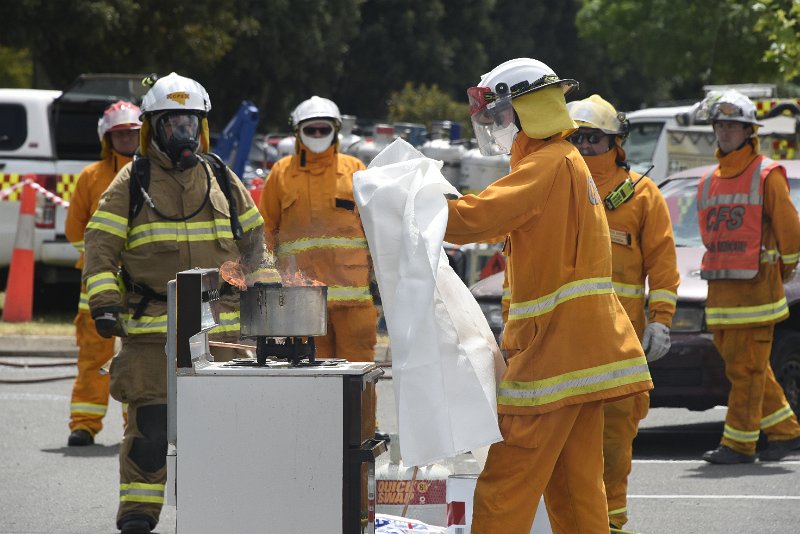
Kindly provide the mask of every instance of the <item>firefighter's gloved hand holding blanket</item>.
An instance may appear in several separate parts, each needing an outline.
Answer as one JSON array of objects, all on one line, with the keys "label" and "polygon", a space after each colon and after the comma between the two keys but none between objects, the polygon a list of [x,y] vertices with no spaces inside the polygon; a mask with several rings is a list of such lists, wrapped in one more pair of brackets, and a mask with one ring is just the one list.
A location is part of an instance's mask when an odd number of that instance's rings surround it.
[{"label": "firefighter's gloved hand holding blanket", "polygon": [[449,265],[442,246],[448,212],[444,194],[459,194],[441,175],[441,162],[427,158],[403,140],[398,139],[381,152],[366,170],[354,174],[354,195],[366,234],[380,292],[392,349],[392,371],[403,460],[406,465],[425,465],[472,450],[480,462],[485,460],[485,447],[502,439],[497,424],[495,388],[506,366],[489,327],[476,301]]}]

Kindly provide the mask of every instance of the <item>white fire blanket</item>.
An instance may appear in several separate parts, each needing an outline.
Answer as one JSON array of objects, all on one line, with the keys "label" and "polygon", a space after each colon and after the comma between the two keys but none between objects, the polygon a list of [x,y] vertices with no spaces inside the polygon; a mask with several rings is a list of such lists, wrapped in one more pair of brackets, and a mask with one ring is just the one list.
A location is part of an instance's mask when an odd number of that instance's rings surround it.
[{"label": "white fire blanket", "polygon": [[428,158],[399,138],[381,152],[366,170],[354,174],[354,197],[359,209],[373,262],[392,348],[392,372],[403,463],[413,466],[425,465],[469,451],[474,451],[482,467],[486,450],[476,451],[502,439],[498,428],[496,406],[496,380],[502,376],[505,364],[486,320],[473,296],[451,268],[442,246],[447,220],[446,193],[459,194],[441,175],[441,162]]}]

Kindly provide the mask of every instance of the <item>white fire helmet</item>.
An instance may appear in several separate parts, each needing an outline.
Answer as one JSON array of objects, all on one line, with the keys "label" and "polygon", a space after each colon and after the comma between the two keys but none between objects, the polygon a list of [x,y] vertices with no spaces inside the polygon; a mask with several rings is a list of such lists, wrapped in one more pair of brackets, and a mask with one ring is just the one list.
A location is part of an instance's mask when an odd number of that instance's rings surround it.
[{"label": "white fire helmet", "polygon": [[571,117],[579,127],[598,129],[607,134],[619,136],[623,141],[629,131],[629,123],[624,113],[618,111],[607,101],[595,93],[588,98],[581,100],[567,103],[567,108]]},{"label": "white fire helmet", "polygon": [[[555,85],[561,85],[565,95],[578,86],[577,80],[559,78],[551,68],[541,61],[529,58],[518,58],[504,62],[482,77],[478,85],[467,90],[470,107],[470,116],[481,153],[487,155],[509,152],[514,138],[519,130],[514,122],[514,111],[511,104],[511,99]],[[498,151],[495,145],[499,145],[501,152]]]},{"label": "white fire helmet", "polygon": [[341,125],[341,114],[337,105],[329,99],[316,96],[312,97],[300,103],[292,112],[290,117],[292,128],[296,131],[300,123],[313,119],[330,119],[335,121],[337,131]]},{"label": "white fire helmet", "polygon": [[144,96],[141,107],[142,115],[152,114],[164,111],[195,111],[204,116],[211,110],[210,97],[201,84],[196,81],[173,72],[168,75],[158,79]]},{"label": "white fire helmet", "polygon": [[745,95],[733,89],[729,89],[722,91],[713,91],[708,94],[704,100],[700,102],[695,117],[699,122],[731,121],[760,126],[756,119],[756,108],[752,101]]},{"label": "white fire helmet", "polygon": [[103,141],[105,134],[112,131],[125,130],[137,130],[141,128],[142,124],[139,118],[141,113],[140,108],[132,103],[120,100],[107,107],[98,122],[98,136],[101,142]]}]

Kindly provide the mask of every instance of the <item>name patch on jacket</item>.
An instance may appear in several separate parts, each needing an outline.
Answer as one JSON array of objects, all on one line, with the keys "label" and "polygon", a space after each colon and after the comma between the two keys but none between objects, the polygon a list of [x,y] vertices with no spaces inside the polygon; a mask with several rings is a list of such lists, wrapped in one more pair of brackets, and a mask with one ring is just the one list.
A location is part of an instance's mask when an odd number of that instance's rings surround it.
[{"label": "name patch on jacket", "polygon": [[610,238],[612,243],[620,244],[626,246],[630,246],[632,243],[632,236],[630,233],[620,230],[610,229]]},{"label": "name patch on jacket", "polygon": [[349,210],[354,212],[355,205],[354,201],[345,199],[335,198],[335,205],[337,208],[341,208]]}]

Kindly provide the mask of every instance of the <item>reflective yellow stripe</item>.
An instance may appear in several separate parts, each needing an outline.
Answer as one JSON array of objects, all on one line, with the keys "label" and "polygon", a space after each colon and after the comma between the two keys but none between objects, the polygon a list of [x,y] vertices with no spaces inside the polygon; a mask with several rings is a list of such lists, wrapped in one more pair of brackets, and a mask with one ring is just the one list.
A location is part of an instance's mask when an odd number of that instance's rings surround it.
[{"label": "reflective yellow stripe", "polygon": [[651,290],[649,293],[649,301],[651,304],[657,302],[664,302],[669,304],[676,305],[677,304],[678,296],[676,292],[668,290]]},{"label": "reflective yellow stripe", "polygon": [[760,429],[765,429],[775,425],[783,421],[792,417],[794,413],[791,407],[788,404],[771,414],[761,419],[760,424]]},{"label": "reflective yellow stripe", "polygon": [[102,272],[88,278],[86,284],[87,290],[87,294],[89,298],[103,291],[114,291],[120,294],[120,292],[115,273],[107,272]]},{"label": "reflective yellow stripe", "polygon": [[[157,316],[143,316],[134,320],[129,312],[122,315],[127,322],[128,334],[143,334],[166,333],[168,316],[166,314]],[[235,331],[239,331],[240,327],[239,320],[239,311],[220,313],[220,324],[212,329],[210,333],[218,333]]]},{"label": "reflective yellow stripe", "polygon": [[725,325],[758,323],[766,321],[773,321],[788,315],[788,306],[785,296],[777,302],[758,306],[740,307],[710,307],[706,308],[706,321],[708,325]]},{"label": "reflective yellow stripe", "polygon": [[780,256],[779,252],[775,249],[771,249],[767,250],[765,249],[760,252],[760,263],[771,264],[775,263],[779,260]]},{"label": "reflective yellow stripe", "polygon": [[246,232],[263,224],[263,220],[260,213],[256,207],[253,207],[247,211],[243,214],[239,216],[239,221],[242,227],[243,231]]},{"label": "reflective yellow stripe", "polygon": [[220,324],[212,329],[210,333],[236,332],[240,331],[240,323],[239,319],[240,315],[238,311],[234,311],[230,312],[221,312],[219,318]]},{"label": "reflective yellow stripe", "polygon": [[643,285],[625,284],[617,282],[613,282],[613,288],[615,293],[620,297],[630,298],[643,299],[645,290]]},{"label": "reflective yellow stripe", "polygon": [[328,237],[305,238],[281,243],[278,248],[279,255],[291,255],[313,249],[324,248],[368,249],[366,238]]},{"label": "reflective yellow stripe", "polygon": [[498,393],[497,402],[502,405],[532,407],[548,404],[567,398],[601,391],[624,385],[651,379],[644,356],[642,356],[591,368],[581,370],[536,381],[502,381]]},{"label": "reflective yellow stripe", "polygon": [[502,301],[510,301],[511,297],[511,292],[510,288],[504,286],[502,296]]},{"label": "reflective yellow stripe", "polygon": [[160,222],[144,224],[131,227],[127,245],[130,250],[149,243],[168,241],[173,242],[189,242],[212,241],[222,238],[233,239],[229,219],[216,219],[212,221],[194,222]]},{"label": "reflective yellow stripe", "polygon": [[800,253],[795,253],[791,254],[782,254],[781,257],[782,261],[786,264],[797,263],[800,259]]},{"label": "reflective yellow stripe", "polygon": [[608,511],[608,515],[611,516],[625,514],[627,513],[627,507],[623,507],[621,508],[610,510]]},{"label": "reflective yellow stripe", "polygon": [[164,503],[164,492],[165,484],[159,484],[133,483],[124,484],[120,484],[120,501],[127,502],[156,503]]},{"label": "reflective yellow stripe", "polygon": [[759,430],[751,431],[738,430],[726,424],[724,427],[723,437],[742,443],[750,443],[757,442],[759,437]]},{"label": "reflective yellow stripe", "polygon": [[549,313],[559,305],[567,301],[584,296],[613,293],[613,288],[611,278],[593,278],[591,279],[578,280],[564,285],[552,293],[534,300],[516,303],[511,303],[509,311],[509,321],[533,317]]},{"label": "reflective yellow stripe", "polygon": [[97,210],[92,216],[87,226],[87,230],[94,229],[108,233],[124,239],[127,237],[128,227],[128,219],[107,211]]},{"label": "reflective yellow stripe", "polygon": [[344,286],[329,286],[327,293],[327,301],[338,301],[351,300],[364,301],[372,299],[368,286],[356,286],[352,287]]},{"label": "reflective yellow stripe", "polygon": [[83,240],[79,240],[81,241],[72,242],[71,244],[80,252],[84,252],[85,248],[85,244]]},{"label": "reflective yellow stripe", "polygon": [[70,412],[73,414],[84,414],[104,416],[107,410],[107,405],[102,404],[84,403],[71,403],[70,408]]},{"label": "reflective yellow stripe", "polygon": [[246,274],[245,278],[247,286],[251,286],[257,283],[265,284],[272,283],[280,283],[281,279],[280,275],[276,269],[272,268],[256,268],[253,272]]},{"label": "reflective yellow stripe", "polygon": [[81,291],[79,298],[79,302],[78,309],[87,311],[89,310],[88,295],[85,291]]}]

